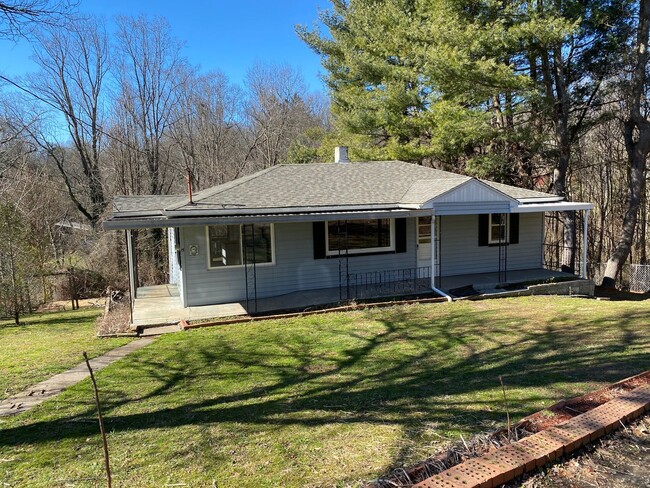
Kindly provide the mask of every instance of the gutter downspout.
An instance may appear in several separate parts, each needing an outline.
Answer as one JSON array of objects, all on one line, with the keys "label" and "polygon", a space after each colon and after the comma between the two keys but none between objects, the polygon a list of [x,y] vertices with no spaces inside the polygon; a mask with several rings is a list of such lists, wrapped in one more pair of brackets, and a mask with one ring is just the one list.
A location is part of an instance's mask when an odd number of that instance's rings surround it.
[{"label": "gutter downspout", "polygon": [[[133,312],[135,296],[137,285],[133,283],[133,274],[132,269],[133,265],[132,258],[132,231],[128,229],[124,231],[127,254],[127,270],[129,285],[129,290],[130,320],[129,325],[133,324]],[[107,299],[110,300],[110,297]]]},{"label": "gutter downspout", "polygon": [[587,279],[587,255],[588,233],[588,222],[590,211],[590,209],[586,209],[584,214],[583,223],[583,238],[582,261],[582,271],[581,269],[582,278]]},{"label": "gutter downspout", "polygon": [[453,302],[453,298],[435,286],[436,268],[436,264],[435,229],[435,225],[436,219],[435,212],[432,212],[431,219],[431,272],[430,276],[431,282],[430,284],[431,288],[434,292],[447,299],[448,302]]}]

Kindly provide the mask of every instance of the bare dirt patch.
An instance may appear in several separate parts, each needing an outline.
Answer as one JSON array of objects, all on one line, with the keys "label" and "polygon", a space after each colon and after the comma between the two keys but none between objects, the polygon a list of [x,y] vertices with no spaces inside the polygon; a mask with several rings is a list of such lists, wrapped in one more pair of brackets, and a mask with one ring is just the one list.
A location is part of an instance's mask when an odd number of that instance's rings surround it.
[{"label": "bare dirt patch", "polygon": [[[55,311],[61,311],[72,310],[72,305],[70,300],[57,300],[46,303],[39,307],[38,312]],[[104,307],[105,303],[105,297],[96,297],[94,298],[87,298],[78,300],[79,308],[98,307]]]}]

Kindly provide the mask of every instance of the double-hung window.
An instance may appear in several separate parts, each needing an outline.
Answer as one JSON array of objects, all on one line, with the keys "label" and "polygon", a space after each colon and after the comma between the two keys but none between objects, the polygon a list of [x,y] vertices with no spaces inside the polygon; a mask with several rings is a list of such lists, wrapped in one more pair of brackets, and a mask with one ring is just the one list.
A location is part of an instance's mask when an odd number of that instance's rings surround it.
[{"label": "double-hung window", "polygon": [[508,220],[506,214],[489,214],[489,244],[503,244],[508,243]]},{"label": "double-hung window", "polygon": [[333,256],[342,253],[357,254],[395,251],[395,228],[394,219],[374,219],[368,220],[330,221],[326,224],[326,255]]},{"label": "double-hung window", "polygon": [[501,213],[495,213],[491,214],[478,214],[478,246],[489,246],[510,245],[519,244],[520,215],[517,213],[505,214]]},{"label": "double-hung window", "polygon": [[246,263],[264,264],[273,263],[274,259],[273,228],[272,224],[259,224],[244,226],[238,224],[234,225],[217,225],[207,226],[208,256],[208,267],[211,269],[232,266],[240,266]]}]

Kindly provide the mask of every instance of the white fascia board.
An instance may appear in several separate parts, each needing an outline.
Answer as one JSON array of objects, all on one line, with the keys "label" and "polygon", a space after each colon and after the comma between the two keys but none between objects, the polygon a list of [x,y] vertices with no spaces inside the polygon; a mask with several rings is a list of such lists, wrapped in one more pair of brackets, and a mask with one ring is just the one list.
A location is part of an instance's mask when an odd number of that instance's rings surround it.
[{"label": "white fascia board", "polygon": [[512,208],[512,213],[523,213],[546,212],[566,211],[577,210],[590,210],[594,208],[594,204],[583,202],[558,202],[556,203],[549,203],[529,204],[521,205],[513,209]]},{"label": "white fascia board", "polygon": [[394,209],[390,210],[343,212],[323,212],[295,214],[283,214],[224,216],[192,217],[182,218],[131,219],[113,219],[104,221],[102,225],[105,230],[178,227],[202,225],[227,224],[270,223],[309,222],[346,219],[350,220],[392,218],[401,218],[433,215],[431,209]]},{"label": "white fascia board", "polygon": [[376,204],[372,205],[352,205],[330,206],[290,207],[243,208],[234,207],[219,209],[205,209],[165,210],[164,215],[169,218],[190,217],[205,217],[212,216],[216,217],[234,215],[240,216],[249,215],[256,215],[292,213],[327,212],[342,212],[340,213],[359,211],[381,211],[394,210],[399,207],[397,204]]},{"label": "white fascia board", "polygon": [[547,197],[536,198],[538,197],[530,198],[521,198],[517,200],[523,204],[543,203],[554,202],[560,202],[564,200],[564,198],[559,196],[551,196]]}]

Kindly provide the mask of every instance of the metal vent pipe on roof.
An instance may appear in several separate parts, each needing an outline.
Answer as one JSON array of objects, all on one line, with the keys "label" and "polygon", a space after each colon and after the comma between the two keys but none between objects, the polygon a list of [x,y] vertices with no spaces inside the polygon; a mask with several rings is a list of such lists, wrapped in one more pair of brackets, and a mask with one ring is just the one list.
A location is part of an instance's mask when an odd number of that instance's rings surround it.
[{"label": "metal vent pipe on roof", "polygon": [[335,163],[347,163],[349,162],[348,155],[348,147],[346,146],[336,146],[334,150],[334,159]]}]

